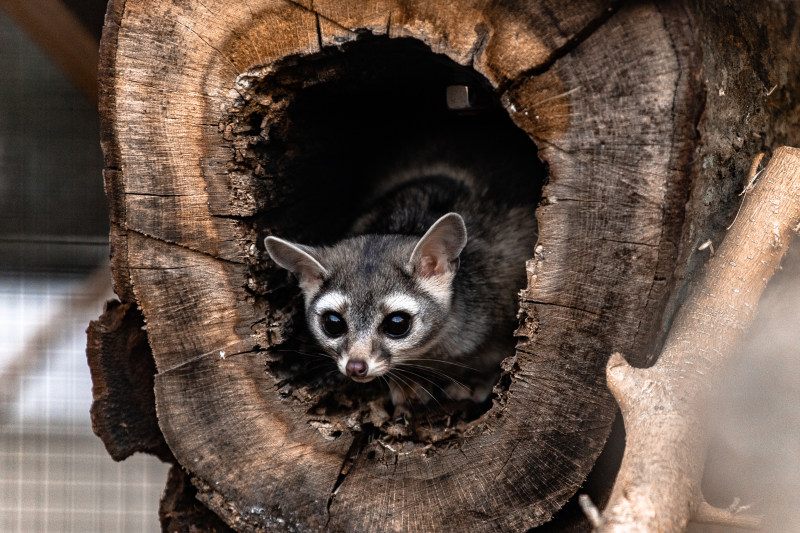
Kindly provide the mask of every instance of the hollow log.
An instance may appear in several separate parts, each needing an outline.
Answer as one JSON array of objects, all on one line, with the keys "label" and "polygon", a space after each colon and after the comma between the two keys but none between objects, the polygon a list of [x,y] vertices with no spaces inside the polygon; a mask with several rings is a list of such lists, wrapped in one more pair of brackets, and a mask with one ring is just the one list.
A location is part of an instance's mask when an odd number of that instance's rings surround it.
[{"label": "hollow log", "polygon": [[[644,365],[657,352],[686,282],[697,265],[696,241],[721,229],[700,196],[714,178],[698,159],[698,126],[719,134],[721,127],[702,115],[706,81],[699,72],[714,59],[714,44],[697,38],[698,27],[709,25],[701,8],[672,3],[343,0],[285,0],[210,1],[111,0],[101,46],[100,103],[115,290],[120,299],[90,329],[89,359],[95,376],[96,428],[116,457],[147,449],[179,464],[193,484],[197,499],[235,530],[426,531],[523,531],[547,523],[584,482],[608,438],[617,409],[604,380],[609,353],[622,351],[633,364]],[[341,238],[368,184],[379,178],[398,147],[420,150],[432,130],[465,154],[496,168],[499,182],[507,165],[528,176],[519,193],[538,202],[539,239],[527,262],[528,286],[521,287],[517,349],[503,363],[504,372],[485,409],[435,418],[410,434],[375,413],[381,391],[330,387],[288,352],[298,333],[303,301],[285,273],[270,262],[261,242],[266,234],[321,244]],[[142,434],[119,444],[109,394],[123,395],[153,361],[155,420],[141,393]],[[444,104],[445,89],[454,83],[478,94],[477,105],[456,117]],[[148,350],[102,339],[133,334],[137,307],[144,320]],[[202,511],[178,509],[184,498],[166,494],[162,514],[202,523]],[[730,208],[733,185],[741,181],[736,163],[723,187],[709,186]],[[779,106],[787,106],[796,82],[786,81],[785,68]],[[790,25],[779,6],[765,15],[778,27]],[[743,15],[732,13],[720,23],[721,33],[735,26]],[[168,490],[184,491],[185,480],[174,470]],[[780,127],[766,125],[761,144]],[[747,145],[742,155],[763,148]]]}]

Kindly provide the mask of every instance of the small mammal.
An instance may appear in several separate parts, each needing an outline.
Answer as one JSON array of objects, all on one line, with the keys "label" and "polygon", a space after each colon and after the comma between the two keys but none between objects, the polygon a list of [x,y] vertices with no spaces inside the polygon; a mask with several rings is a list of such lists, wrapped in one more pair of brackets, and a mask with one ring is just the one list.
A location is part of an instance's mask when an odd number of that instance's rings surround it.
[{"label": "small mammal", "polygon": [[518,291],[525,287],[525,260],[532,257],[537,235],[534,205],[509,205],[494,196],[489,184],[482,184],[467,171],[443,164],[409,170],[390,180],[374,197],[364,215],[355,222],[348,237],[330,246],[312,247],[271,236],[265,238],[266,249],[274,262],[295,274],[303,294],[308,329],[321,348],[334,359],[339,371],[358,383],[380,378],[387,382],[395,409],[407,413],[410,402],[425,403],[434,397],[481,402],[487,398],[499,374],[499,362],[513,353]]}]

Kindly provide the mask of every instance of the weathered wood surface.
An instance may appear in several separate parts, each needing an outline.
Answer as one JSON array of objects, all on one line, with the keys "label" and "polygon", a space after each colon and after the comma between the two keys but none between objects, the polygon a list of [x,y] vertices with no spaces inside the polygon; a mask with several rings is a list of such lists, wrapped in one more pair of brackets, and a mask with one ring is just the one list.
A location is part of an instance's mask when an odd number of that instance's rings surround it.
[{"label": "weathered wood surface", "polygon": [[96,321],[91,322],[88,329],[87,356],[92,375],[94,400],[91,410],[93,431],[102,438],[108,452],[116,460],[122,460],[137,452],[148,452],[166,461],[175,461],[159,429],[156,416],[153,383],[155,365],[148,345],[141,315],[131,303],[121,304],[115,301],[107,302],[103,315]]},{"label": "weathered wood surface", "polygon": [[197,490],[192,484],[190,475],[179,465],[175,465],[170,469],[158,513],[162,528],[165,532],[214,533],[229,533],[233,530],[216,515],[196,499]]},{"label": "weathered wood surface", "polygon": [[[101,106],[106,183],[112,218],[112,263],[117,295],[141,308],[156,365],[155,394],[159,425],[176,460],[192,474],[200,499],[237,530],[264,528],[399,531],[442,529],[453,531],[524,530],[547,521],[581,485],[608,437],[615,407],[605,386],[604,366],[611,351],[623,351],[642,361],[659,341],[658,330],[677,255],[698,106],[694,50],[686,16],[680,8],[643,3],[620,7],[602,2],[535,2],[499,4],[486,2],[314,1],[250,0],[246,2],[115,0],[109,5],[101,59]],[[362,30],[394,38],[410,37],[487,77],[512,118],[537,144],[550,172],[539,214],[540,241],[528,265],[529,285],[522,293],[519,349],[505,362],[509,373],[492,408],[473,422],[457,442],[398,453],[379,438],[367,443],[357,432],[343,431],[331,439],[313,425],[317,418],[301,400],[282,394],[282,377],[269,373],[267,349],[286,338],[290,309],[272,308],[256,272],[265,261],[256,218],[282,205],[283,177],[241,167],[252,147],[225,129],[253,84],[271,76],[282,58],[311,56],[324,47],[352,42]],[[277,103],[260,126],[262,133],[283,116]]]},{"label": "weathered wood surface", "polygon": [[[682,533],[690,520],[741,528],[761,530],[759,519],[746,513],[749,506],[732,505],[727,509],[711,507],[705,500],[701,484],[709,437],[706,407],[714,389],[722,385],[724,370],[753,319],[762,293],[777,269],[800,225],[800,148],[781,147],[776,149],[769,163],[757,177],[753,167],[753,183],[748,184],[748,193],[726,237],[710,260],[700,283],[695,286],[678,313],[656,364],[643,370],[629,366],[619,352],[610,358],[607,369],[609,387],[620,406],[627,430],[627,446],[608,506],[597,524],[598,533],[617,533],[649,531]],[[654,440],[660,444],[655,450],[651,444]]]}]

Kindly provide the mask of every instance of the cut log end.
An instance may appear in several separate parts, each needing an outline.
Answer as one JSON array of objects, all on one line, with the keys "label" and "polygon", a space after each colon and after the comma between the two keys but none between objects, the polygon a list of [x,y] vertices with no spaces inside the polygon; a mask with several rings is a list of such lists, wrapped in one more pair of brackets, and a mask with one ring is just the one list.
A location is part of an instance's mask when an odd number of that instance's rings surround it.
[{"label": "cut log end", "polygon": [[[194,9],[192,0],[179,5],[117,0],[111,3],[104,38],[101,88],[107,187],[112,207],[114,277],[127,302],[141,307],[157,371],[154,383],[159,426],[178,462],[189,471],[206,504],[238,530],[272,527],[402,531],[413,525],[447,524],[453,530],[523,530],[546,522],[583,483],[610,431],[615,410],[604,381],[605,354],[616,348],[630,354],[657,341],[658,332],[648,326],[661,317],[674,261],[674,239],[681,227],[690,139],[674,132],[694,127],[695,109],[688,101],[687,60],[675,54],[689,45],[668,29],[683,22],[678,9],[668,24],[654,6],[640,5],[609,12],[603,2],[559,8],[532,3],[506,4],[374,2],[371,10],[342,1],[315,0],[312,11],[303,4],[250,0],[247,11],[224,3]],[[364,192],[406,150],[423,155],[455,145],[467,165],[492,153],[487,176],[520,197],[537,198],[548,167],[545,201],[538,211],[541,249],[522,295],[518,351],[510,354],[492,400],[484,405],[453,404],[438,412],[432,407],[411,428],[388,419],[385,393],[378,388],[335,383],[295,351],[304,351],[300,296],[285,273],[268,262],[260,243],[268,233],[315,245],[335,241],[355,217]],[[469,86],[477,109],[445,105],[448,85]],[[508,168],[521,165],[528,170],[524,185],[507,183]],[[632,137],[659,148],[625,158]],[[608,79],[616,80],[615,97],[603,93]]]}]

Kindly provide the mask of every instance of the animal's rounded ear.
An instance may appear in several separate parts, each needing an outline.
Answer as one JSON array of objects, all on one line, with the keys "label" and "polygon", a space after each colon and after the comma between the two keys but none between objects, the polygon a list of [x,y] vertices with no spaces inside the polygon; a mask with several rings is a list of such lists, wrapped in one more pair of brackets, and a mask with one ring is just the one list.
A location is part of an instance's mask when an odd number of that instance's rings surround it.
[{"label": "animal's rounded ear", "polygon": [[311,247],[297,244],[272,236],[267,236],[264,241],[266,249],[273,261],[282,267],[292,272],[298,279],[299,284],[304,293],[311,294],[317,291],[328,274],[326,270],[315,256],[315,250]]},{"label": "animal's rounded ear", "polygon": [[412,253],[409,264],[415,275],[424,278],[449,274],[454,274],[458,267],[459,256],[467,242],[467,233],[465,224],[462,217],[458,213],[451,212],[438,219],[419,240]]}]

